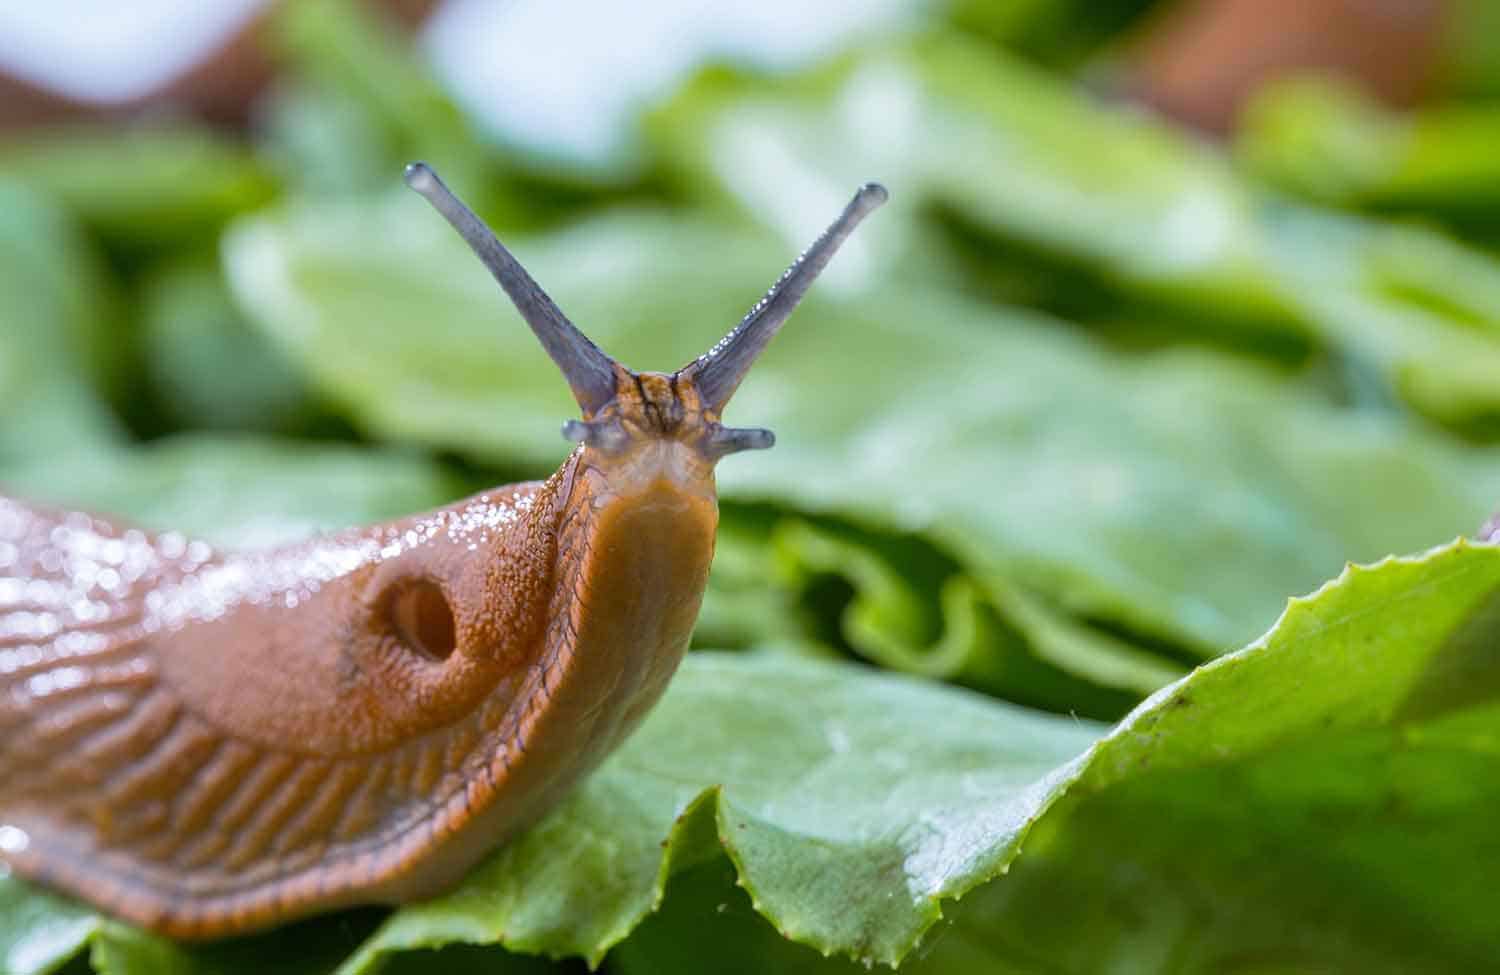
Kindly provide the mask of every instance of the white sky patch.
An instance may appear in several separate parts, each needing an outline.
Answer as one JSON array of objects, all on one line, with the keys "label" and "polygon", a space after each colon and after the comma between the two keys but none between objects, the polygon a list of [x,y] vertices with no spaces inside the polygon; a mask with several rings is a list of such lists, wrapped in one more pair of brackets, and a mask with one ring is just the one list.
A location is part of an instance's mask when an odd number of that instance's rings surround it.
[{"label": "white sky patch", "polygon": [[682,0],[580,7],[539,0],[448,0],[429,23],[426,40],[440,75],[459,101],[496,135],[539,154],[572,159],[592,167],[616,163],[629,154],[635,117],[643,107],[667,95],[699,66],[716,61],[781,72],[807,65],[870,35],[891,31],[911,22],[925,5],[919,0],[768,0],[752,4],[707,4]]},{"label": "white sky patch", "polygon": [[0,68],[15,76],[79,101],[102,103],[125,102],[152,93],[192,67],[230,39],[268,2],[264,0],[131,0],[63,0],[57,3],[0,2]]}]

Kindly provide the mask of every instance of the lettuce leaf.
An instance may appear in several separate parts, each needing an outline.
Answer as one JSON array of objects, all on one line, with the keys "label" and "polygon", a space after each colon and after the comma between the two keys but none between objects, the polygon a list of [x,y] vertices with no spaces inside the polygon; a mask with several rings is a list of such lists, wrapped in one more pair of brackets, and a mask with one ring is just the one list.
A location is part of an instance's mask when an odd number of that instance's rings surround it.
[{"label": "lettuce leaf", "polygon": [[[1285,970],[1473,970],[1500,956],[1488,865],[1500,851],[1489,822],[1500,779],[1500,691],[1494,649],[1500,642],[1500,547],[1460,543],[1347,571],[1312,595],[1296,599],[1266,636],[1157,693],[1114,728],[1037,713],[925,682],[776,654],[691,654],[664,701],[629,742],[542,823],[495,854],[451,894],[396,910],[340,967],[345,973],[369,972],[387,954],[463,942],[596,960],[623,940],[627,968],[682,939],[714,939],[728,958],[766,950],[813,964],[817,956],[773,945],[777,938],[866,962],[908,962],[911,972],[955,972],[983,957],[996,969],[1094,971],[1106,964],[1128,970],[1218,971],[1255,962]],[[115,935],[197,973],[286,944],[273,936],[184,949],[126,931],[6,881],[0,952],[19,971],[45,971],[83,941]],[[292,936],[336,941],[369,920],[358,913],[297,925]],[[723,856],[747,898],[723,894]],[[624,941],[658,908],[639,943]]]},{"label": "lettuce leaf", "polygon": [[[1039,594],[1056,611],[1206,657],[1245,643],[1270,625],[1286,593],[1313,588],[1345,562],[1423,548],[1477,527],[1500,495],[1500,454],[1469,449],[1388,413],[1333,406],[1311,385],[1223,357],[1184,350],[1137,356],[1113,352],[1051,318],[986,306],[916,284],[876,284],[856,247],[845,267],[861,294],[848,297],[849,280],[832,276],[771,347],[730,408],[730,420],[769,426],[780,436],[775,450],[726,460],[719,472],[724,497],[850,520],[871,529],[920,535],[957,560],[979,592],[1019,629],[1029,628],[1007,605],[1010,593]],[[302,207],[240,223],[225,244],[228,277],[240,305],[353,421],[376,437],[419,442],[545,475],[566,453],[556,429],[577,407],[482,267],[420,200],[397,198],[382,208]],[[761,234],[659,214],[620,213],[514,246],[562,305],[600,343],[637,367],[673,368],[702,350],[749,304],[783,259]],[[859,368],[833,368],[857,348]]]}]

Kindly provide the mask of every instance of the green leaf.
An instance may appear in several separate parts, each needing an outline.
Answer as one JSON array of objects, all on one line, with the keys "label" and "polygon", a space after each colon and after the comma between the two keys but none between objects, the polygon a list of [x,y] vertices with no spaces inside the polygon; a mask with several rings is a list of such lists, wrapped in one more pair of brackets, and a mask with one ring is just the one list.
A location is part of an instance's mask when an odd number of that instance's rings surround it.
[{"label": "green leaf", "polygon": [[[759,519],[734,504],[721,502],[719,527],[712,568],[693,638],[693,646],[736,650],[776,643],[791,643],[797,651],[817,653],[797,615],[796,601],[802,592],[776,583],[766,528]],[[821,649],[826,656],[838,652],[829,646]]]},{"label": "green leaf", "polygon": [[1468,223],[1488,221],[1492,232],[1500,215],[1500,164],[1492,149],[1500,135],[1500,111],[1491,105],[1446,105],[1403,114],[1390,111],[1348,84],[1324,78],[1302,78],[1265,87],[1247,107],[1236,141],[1236,153],[1254,174],[1286,190],[1334,205],[1412,212],[1433,212]]},{"label": "green leaf", "polygon": [[1316,320],[1331,346],[1342,351],[1347,365],[1380,378],[1387,389],[1354,391],[1376,401],[1398,397],[1446,424],[1493,438],[1500,413],[1500,305],[1500,262],[1430,230],[1381,224],[1375,221],[1285,207],[1267,215],[1276,242],[1274,262],[1285,287]]},{"label": "green leaf", "polygon": [[58,505],[70,505],[124,517],[148,528],[169,529],[231,547],[260,547],[298,540],[320,531],[389,519],[444,504],[462,493],[457,482],[420,457],[343,446],[309,445],[244,436],[179,436],[144,447],[70,454],[45,463],[16,467],[5,472],[6,491]]},{"label": "green leaf", "polygon": [[759,910],[794,940],[893,964],[938,914],[938,902],[998,872],[1013,856],[1029,822],[1044,808],[1069,761],[1100,733],[1098,725],[1028,712],[952,690],[850,668],[778,656],[691,654],[664,701],[619,753],[540,825],[498,853],[450,895],[399,910],[342,971],[365,972],[382,953],[460,941],[500,942],[515,950],[600,958],[659,903],[670,874],[727,850]]},{"label": "green leaf", "polygon": [[275,96],[271,103],[271,150],[280,155],[293,189],[329,195],[367,190],[376,179],[396,181],[403,165],[419,158],[428,160],[458,186],[470,186],[488,202],[493,181],[493,160],[465,117],[435,79],[410,37],[379,8],[346,0],[313,0],[278,6],[267,35],[283,62],[284,71],[300,85]]},{"label": "green leaf", "polygon": [[1050,305],[1075,303],[1078,291],[1125,293],[1132,299],[1187,312],[1199,330],[1234,334],[1274,348],[1305,345],[1309,327],[1284,297],[1265,263],[1266,242],[1255,218],[1258,202],[1215,153],[1157,120],[1093,103],[1073,85],[997,50],[947,37],[899,47],[875,47],[816,72],[774,84],[706,76],[656,113],[648,124],[664,166],[697,194],[725,202],[781,235],[786,248],[801,248],[823,211],[832,211],[848,188],[877,176],[893,190],[881,233],[903,238],[871,252],[894,269],[915,262],[934,264],[947,277],[955,260],[933,261],[919,217],[936,209],[986,243],[977,274],[987,292]]},{"label": "green leaf", "polygon": [[1486,0],[1457,0],[1446,14],[1442,54],[1443,62],[1437,72],[1445,95],[1491,97],[1500,92],[1500,9]]},{"label": "green leaf", "polygon": [[[826,952],[895,963],[946,913],[908,967],[915,972],[972,971],[980,959],[997,970],[1120,971],[1299,970],[1480,970],[1500,955],[1488,866],[1500,851],[1490,823],[1500,773],[1500,549],[1460,542],[1419,556],[1352,568],[1314,594],[1293,601],[1276,627],[1249,648],[1206,666],[1154,697],[1097,743],[1100,726],[1026,711],[913,680],[778,656],[694,654],[641,731],[541,824],[493,856],[450,895],[396,911],[343,967],[364,973],[387,954],[460,942],[501,943],[513,950],[598,957],[669,898],[658,928],[686,919],[725,951],[776,935],[715,891],[724,913],[702,909],[722,850],[755,911],[786,937]],[[54,944],[74,944],[94,934],[83,919],[10,887],[8,917],[46,918]],[[278,941],[187,951],[198,967],[217,950],[246,961]],[[338,916],[292,929],[311,943],[347,921]],[[30,931],[0,927],[0,946],[13,953]],[[653,947],[649,937],[625,950],[627,960]],[[939,905],[989,880],[955,906]]]},{"label": "green leaf", "polygon": [[[1238,178],[1228,160],[1157,119],[1089,101],[1076,87],[990,52],[945,40],[907,49],[876,49],[828,69],[775,86],[707,77],[660,112],[653,125],[663,162],[703,196],[726,201],[794,244],[810,234],[811,215],[834,205],[842,189],[877,172],[894,187],[891,211],[871,223],[907,215],[872,257],[893,272],[914,262],[928,281],[952,274],[927,269],[936,248],[920,216],[937,208],[967,243],[939,266],[970,265],[973,286],[1008,299],[1107,324],[1140,320],[1148,334],[1219,342],[1285,359],[1318,344],[1430,417],[1493,437],[1500,408],[1500,343],[1493,303],[1481,302],[1500,270],[1494,257],[1427,232],[1403,231],[1275,201]],[[1381,284],[1391,265],[1370,255],[1389,251],[1396,237],[1401,250],[1441,252],[1466,271],[1445,278],[1461,307],[1417,303]],[[1285,149],[1305,180],[1339,180],[1337,172],[1392,165],[1366,159],[1387,154],[1393,123],[1355,139],[1314,120],[1306,128],[1332,144],[1322,152],[1350,157],[1340,170],[1310,162],[1300,144]],[[1495,166],[1482,125],[1464,139],[1475,169]],[[1476,331],[1469,309],[1478,307],[1490,327]],[[1426,154],[1421,165],[1437,170],[1449,165]],[[1439,175],[1421,175],[1414,183],[1437,187]],[[1500,181],[1474,176],[1493,193]]]},{"label": "green leaf", "polygon": [[[1059,610],[1211,655],[1247,642],[1272,623],[1286,593],[1310,589],[1348,560],[1422,548],[1477,527],[1500,496],[1500,455],[1461,447],[1392,416],[1334,408],[1296,382],[1204,354],[1118,355],[1047,319],[979,305],[915,285],[878,286],[854,249],[845,272],[861,278],[850,300],[848,280],[830,276],[767,353],[731,407],[731,420],[768,425],[780,436],[774,451],[726,460],[719,473],[724,496],[842,517],[874,529],[919,534],[952,557],[1015,627],[1031,629],[1006,603],[1008,593],[1037,592]],[[302,208],[240,224],[225,243],[230,286],[246,311],[359,425],[376,436],[418,441],[547,473],[566,453],[556,429],[577,407],[495,285],[447,227],[416,200],[397,198],[384,208]],[[662,215],[618,214],[513,246],[559,301],[600,343],[637,367],[673,367],[701,351],[750,303],[785,258],[758,235]]]},{"label": "green leaf", "polygon": [[[1208,665],[1145,704],[1092,749],[1073,783],[1024,838],[1024,850],[1006,873],[943,909],[945,917],[901,968],[924,975],[977,972],[1468,971],[1489,969],[1500,955],[1490,865],[1500,848],[1490,823],[1500,762],[1500,685],[1495,664],[1500,638],[1500,549],[1459,543],[1418,556],[1353,568],[1312,595],[1294,600],[1274,631],[1241,652]],[[665,907],[612,955],[628,973],[668,970],[689,958],[724,958],[726,971],[846,972],[852,967],[789,944],[757,915],[720,864],[707,862],[675,877]]]},{"label": "green leaf", "polygon": [[[87,949],[91,969],[104,975],[250,975],[271,970],[289,975],[320,975],[331,971],[371,933],[379,919],[378,911],[349,911],[332,918],[289,925],[266,934],[199,945],[182,945],[93,913],[89,908],[8,876],[0,875],[0,975],[37,975],[58,970]],[[503,957],[501,952],[490,952],[495,959]]]},{"label": "green leaf", "polygon": [[[484,459],[526,462],[536,476],[550,473],[568,452],[557,430],[577,407],[556,373],[538,367],[537,347],[487,273],[446,224],[416,195],[399,188],[385,201],[291,208],[239,224],[224,241],[225,270],[232,292],[247,316],[366,430],[379,436],[436,443]],[[526,263],[595,339],[607,347],[628,346],[637,366],[671,368],[698,354],[742,314],[786,260],[768,239],[652,214],[620,214],[523,247]],[[741,294],[723,287],[725,281],[741,283]],[[697,339],[678,331],[693,322]]]},{"label": "green leaf", "polygon": [[149,390],[167,419],[183,427],[231,430],[285,431],[306,424],[313,413],[306,384],[295,368],[245,321],[230,296],[216,263],[191,261],[174,264],[151,275],[141,285],[141,329]]},{"label": "green leaf", "polygon": [[770,542],[781,580],[825,604],[832,601],[816,587],[820,576],[837,576],[852,592],[837,621],[839,636],[856,652],[887,669],[957,682],[1019,703],[1090,716],[1116,718],[1144,695],[1183,675],[1184,668],[1129,643],[1068,618],[1035,594],[997,584],[987,593],[968,576],[950,572],[928,579],[919,552],[908,546],[884,550],[868,536],[833,530],[801,520],[787,519],[778,524]]},{"label": "green leaf", "polygon": [[0,413],[0,466],[20,458],[55,454],[58,450],[110,442],[118,436],[116,423],[101,400],[101,387],[109,383],[121,342],[107,330],[111,323],[108,289],[98,260],[74,222],[51,202],[20,183],[0,177],[0,303],[0,396],[7,405]]},{"label": "green leaf", "polygon": [[242,146],[202,127],[155,125],[124,129],[89,126],[54,130],[6,146],[0,153],[0,175],[15,178],[59,201],[91,230],[100,234],[111,246],[130,253],[149,252],[205,240],[234,215],[261,206],[275,195],[276,185],[263,163]]},{"label": "green leaf", "polygon": [[954,0],[948,4],[948,18],[964,29],[1050,65],[1065,66],[1080,62],[1147,15],[1154,5],[1150,0],[1113,0],[1086,2],[1067,0]]},{"label": "green leaf", "polygon": [[[893,964],[938,914],[938,903],[991,876],[1013,857],[1025,830],[1069,774],[1066,763],[1098,736],[1103,726],[1031,712],[958,691],[856,669],[772,655],[691,654],[665,700],[619,753],[537,827],[498,852],[451,894],[397,910],[339,970],[369,972],[386,954],[462,942],[495,943],[523,952],[600,958],[660,903],[669,875],[727,850],[758,907],[793,938]],[[143,935],[106,949],[129,959],[161,955],[190,972],[248,968],[273,950],[290,959],[298,956],[273,934],[204,948],[177,948]],[[58,961],[99,930],[87,914],[12,882],[0,889],[26,912],[59,926],[49,958]],[[305,945],[341,922],[338,917],[289,929]],[[8,934],[23,946],[37,926],[24,922]]]},{"label": "green leaf", "polygon": [[[773,971],[779,975],[858,975],[874,968],[839,956],[831,956],[785,938],[756,911],[747,892],[739,884],[734,865],[724,857],[717,857],[673,876],[665,903],[609,954],[609,970],[624,975],[653,975],[660,972],[694,972],[709,957],[717,975],[756,975]],[[990,969],[975,968],[970,971],[989,975]]]},{"label": "green leaf", "polygon": [[1469,971],[1493,967],[1500,945],[1488,866],[1500,852],[1488,815],[1498,798],[1500,721],[1495,647],[1500,646],[1500,549],[1459,543],[1421,556],[1350,569],[1317,593],[1294,601],[1274,631],[1243,652],[1211,664],[1149,702],[1100,744],[1071,794],[1027,840],[1027,850],[1009,876],[961,906],[956,918],[959,944],[1013,959],[1046,958],[1052,971],[1192,971]]},{"label": "green leaf", "polygon": [[9,877],[8,871],[0,869],[0,971],[7,975],[38,975],[56,970],[83,948],[106,923],[91,911],[70,901],[53,896]]}]

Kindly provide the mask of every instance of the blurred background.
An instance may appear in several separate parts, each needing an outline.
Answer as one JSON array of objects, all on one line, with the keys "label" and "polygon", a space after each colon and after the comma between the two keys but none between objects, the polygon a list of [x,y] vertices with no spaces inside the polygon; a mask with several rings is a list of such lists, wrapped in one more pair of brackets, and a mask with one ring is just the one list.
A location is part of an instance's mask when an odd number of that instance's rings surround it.
[{"label": "blurred background", "polygon": [[1479,0],[892,0],[712,5],[669,0],[575,8],[539,0],[0,4],[0,481],[9,492],[192,531],[224,545],[258,545],[434,506],[496,482],[546,476],[567,453],[558,426],[576,411],[564,386],[480,264],[399,177],[406,161],[425,159],[494,226],[565,310],[609,351],[638,369],[674,369],[716,341],[868,178],[886,182],[893,197],[846,248],[738,395],[729,420],[776,430],[776,449],[726,460],[721,545],[696,642],[701,648],[837,656],[960,684],[1031,706],[1109,719],[1199,662],[1242,646],[1349,561],[1417,551],[1478,529],[1500,497],[1500,5]]}]

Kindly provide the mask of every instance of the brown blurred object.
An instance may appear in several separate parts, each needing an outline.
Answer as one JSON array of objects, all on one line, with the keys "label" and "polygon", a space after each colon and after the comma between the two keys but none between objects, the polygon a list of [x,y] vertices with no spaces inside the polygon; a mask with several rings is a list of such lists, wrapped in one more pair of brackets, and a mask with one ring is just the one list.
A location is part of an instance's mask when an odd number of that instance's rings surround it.
[{"label": "brown blurred object", "polygon": [[1229,132],[1246,100],[1263,83],[1291,72],[1315,71],[1339,75],[1358,83],[1378,99],[1400,107],[1421,99],[1432,76],[1451,5],[1443,0],[1184,0],[1155,21],[1127,54],[1127,92],[1191,126],[1215,133]]},{"label": "brown blurred object", "polygon": [[[272,75],[272,64],[261,38],[262,27],[274,8],[272,4],[178,78],[143,97],[120,102],[101,103],[72,100],[9,75],[0,67],[0,130],[71,121],[130,118],[169,107],[222,125],[240,125],[246,120],[250,103]],[[413,30],[426,20],[438,0],[365,0],[383,8],[400,25]]]}]

